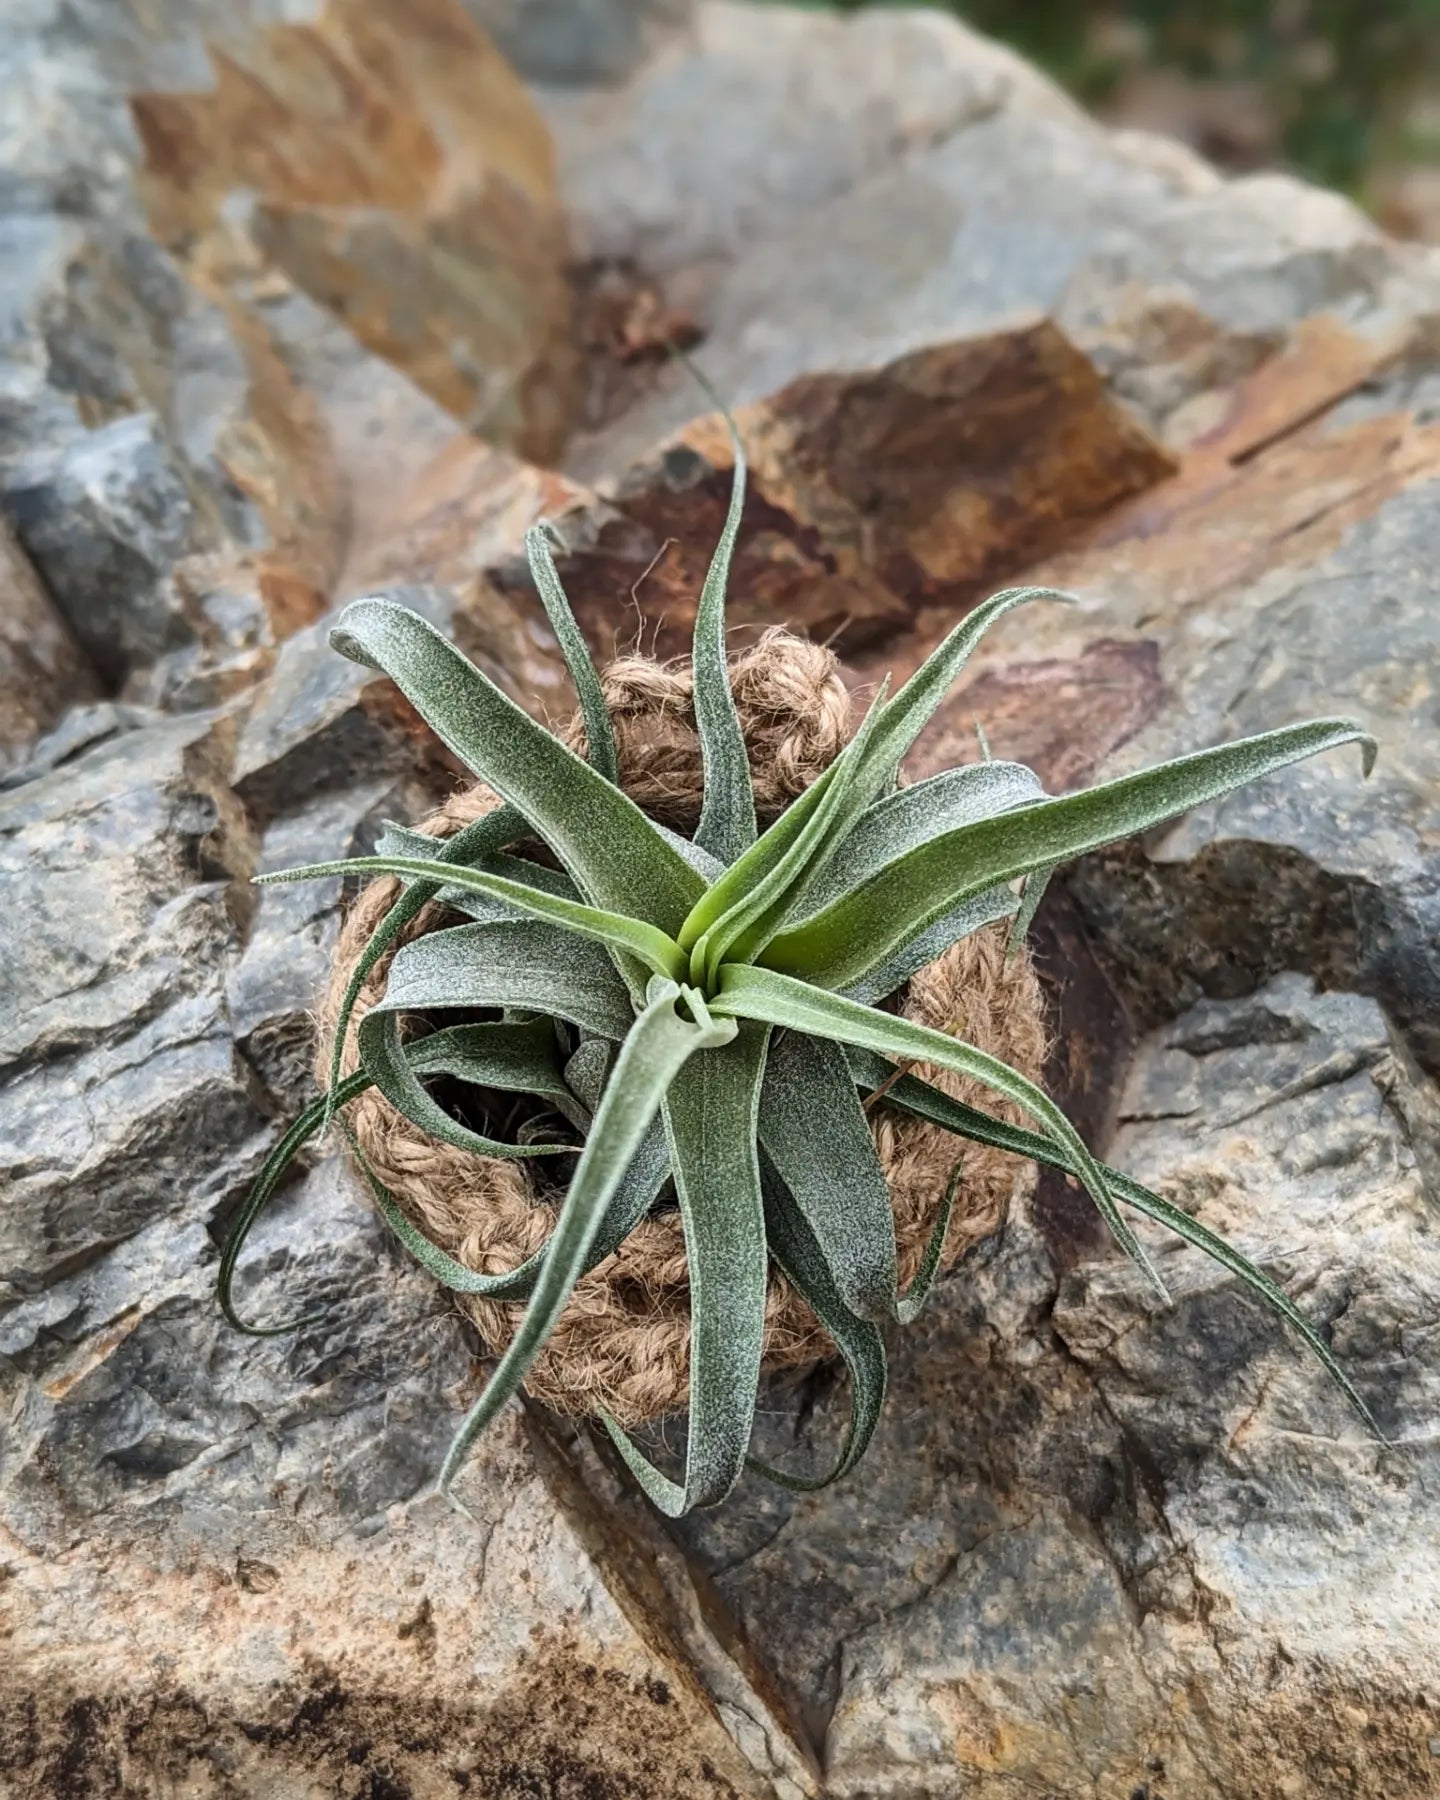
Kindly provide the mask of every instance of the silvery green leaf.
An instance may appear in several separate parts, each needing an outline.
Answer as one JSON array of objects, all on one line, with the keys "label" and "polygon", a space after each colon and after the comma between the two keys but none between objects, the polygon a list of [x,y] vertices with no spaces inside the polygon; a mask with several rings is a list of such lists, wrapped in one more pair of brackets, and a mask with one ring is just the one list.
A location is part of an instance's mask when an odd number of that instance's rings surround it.
[{"label": "silvery green leaf", "polygon": [[655,821],[655,829],[666,842],[709,884],[720,878],[725,873],[725,865],[710,852],[688,838]]},{"label": "silvery green leaf", "polygon": [[[398,897],[357,958],[338,1010],[331,1053],[329,1094],[333,1096],[339,1089],[345,1047],[357,1001],[376,965],[430,900],[438,896],[441,884],[417,881]],[[528,835],[530,828],[523,815],[511,806],[503,805],[435,845],[431,854],[441,862],[481,861]],[[324,1123],[328,1124],[331,1116],[328,1099]]]},{"label": "silvery green leaf", "polygon": [[614,1060],[615,1044],[601,1038],[593,1037],[584,1040],[569,1057],[564,1066],[565,1083],[592,1114],[597,1106]]},{"label": "silvery green leaf", "polygon": [[773,1482],[797,1492],[817,1492],[847,1475],[868,1448],[884,1402],[887,1370],[884,1340],[875,1323],[855,1317],[841,1299],[825,1257],[794,1200],[774,1170],[762,1156],[762,1184],[767,1235],[773,1257],[812,1309],[844,1360],[851,1378],[851,1415],[838,1460],[825,1475],[807,1478],[748,1457],[746,1466]]},{"label": "silvery green leaf", "polygon": [[729,867],[699,895],[676,937],[682,948],[690,951],[729,906],[738,902],[777,865],[801,832],[841,771],[840,759],[836,759],[784,810],[769,828]]},{"label": "silvery green leaf", "polygon": [[370,856],[298,867],[254,877],[258,884],[276,884],[359,872],[397,875],[413,880],[442,881],[498,901],[511,912],[574,932],[641,961],[651,972],[673,979],[686,971],[687,961],[677,944],[662,931],[642,919],[611,912],[566,899],[527,881],[508,879],[478,868],[457,867],[431,860]]},{"label": "silvery green leaf", "polygon": [[1067,796],[1049,799],[942,834],[917,848],[799,926],[773,938],[762,954],[766,966],[800,976],[820,987],[849,987],[946,912],[973,894],[1086,853],[1143,830],[1293,762],[1352,741],[1364,745],[1366,770],[1373,758],[1374,743],[1353,721],[1332,719],[1286,728],[1198,753]]},{"label": "silvery green leaf", "polygon": [[848,996],[869,1004],[895,994],[921,969],[941,955],[960,939],[1016,911],[1016,897],[1008,886],[1000,885],[965,899],[865,973],[860,979],[844,990]]},{"label": "silvery green leaf", "polygon": [[268,1155],[241,1208],[229,1226],[218,1267],[217,1296],[223,1314],[232,1327],[248,1336],[261,1337],[285,1335],[300,1328],[310,1321],[300,1318],[278,1326],[260,1327],[249,1325],[237,1314],[233,1301],[233,1281],[239,1257],[258,1217],[273,1196],[283,1176],[305,1145],[323,1128],[335,1106],[343,1105],[370,1087],[370,1078],[361,1071],[339,1082],[334,1091],[318,1098],[298,1116]]},{"label": "silvery green leaf", "polygon": [[761,1095],[758,1129],[762,1146],[813,1236],[844,1306],[861,1319],[884,1319],[894,1308],[896,1296],[896,1246],[891,1195],[842,1050],[836,1043],[784,1031],[772,1040]]},{"label": "silvery green leaf", "polygon": [[725,599],[730,565],[742,517],[746,478],[744,449],[730,414],[720,405],[733,446],[734,462],[731,497],[725,523],[700,594],[693,633],[693,703],[703,769],[703,803],[694,842],[726,865],[735,861],[756,839],[756,819],[748,753],[732,692],[725,640]]},{"label": "silvery green leaf", "polygon": [[1038,776],[1021,764],[992,761],[965,765],[899,789],[872,803],[857,819],[851,831],[824,869],[800,893],[786,924],[798,924],[820,912],[922,844],[943,833],[1045,798]]},{"label": "silvery green leaf", "polygon": [[[301,1320],[277,1327],[248,1327],[235,1313],[231,1293],[235,1268],[250,1232],[292,1162],[309,1141],[326,1126],[331,1115],[371,1087],[371,1077],[362,1069],[340,1082],[335,1093],[322,1096],[305,1109],[268,1156],[245,1201],[229,1227],[220,1262],[217,1286],[222,1311],[233,1326],[249,1335],[277,1335],[297,1329]],[[454,1072],[464,1077],[496,1074],[492,1059],[497,1040],[493,1027],[465,1025],[446,1028],[405,1046],[405,1054],[414,1073]],[[521,1061],[528,1063],[539,1054],[539,1038],[526,1035]],[[515,1072],[513,1062],[502,1075]],[[471,1053],[480,1046],[481,1059]]]},{"label": "silvery green leaf", "polygon": [[658,833],[636,804],[532,719],[423,618],[405,608],[380,599],[362,599],[347,606],[330,639],[341,653],[389,675],[437,736],[499,794],[522,812],[595,907],[649,922],[673,936],[703,890],[702,880]]},{"label": "silvery green leaf", "polygon": [[541,521],[525,533],[525,545],[531,573],[548,619],[577,692],[586,735],[587,759],[596,772],[613,784],[618,781],[618,763],[612,723],[589,649],[577,624],[552,557],[551,539],[562,544],[557,531],[548,521]]},{"label": "silvery green leaf", "polygon": [[1023,889],[1007,942],[1006,955],[1008,959],[1016,954],[1025,941],[1055,870],[1056,864],[1035,871],[1024,878]]},{"label": "silvery green leaf", "polygon": [[1059,590],[1030,586],[1002,590],[973,609],[948,635],[884,708],[884,716],[868,748],[859,780],[852,789],[831,844],[843,843],[852,825],[871,802],[889,791],[904,758],[945,697],[982,637],[1000,618],[1018,606],[1036,601],[1070,602],[1073,597]]},{"label": "silvery green leaf", "polygon": [[447,1492],[475,1439],[517,1389],[554,1326],[579,1277],[611,1199],[659,1107],[687,1062],[701,1052],[700,1065],[723,1055],[737,1035],[733,1026],[711,1018],[694,990],[685,990],[685,1002],[693,1016],[685,1018],[676,1006],[681,992],[672,982],[651,982],[647,1003],[624,1040],[584,1150],[570,1182],[544,1265],[521,1323],[481,1395],[462,1424],[445,1458],[438,1485]]},{"label": "silvery green leaf", "polygon": [[[382,1214],[396,1239],[429,1273],[450,1291],[492,1299],[517,1301],[529,1298],[550,1251],[549,1239],[510,1272],[491,1275],[480,1274],[457,1261],[426,1236],[407,1216],[377,1175],[355,1138],[347,1132],[352,1150]],[[588,1273],[621,1245],[653,1205],[668,1174],[668,1150],[663,1133],[653,1118],[640,1146],[610,1200],[585,1259],[582,1273]]]},{"label": "silvery green leaf", "polygon": [[[521,857],[498,852],[470,860],[469,865],[488,874],[530,885],[556,897],[578,902],[583,897],[566,874]],[[388,821],[375,844],[373,855],[384,859],[435,860],[447,840]],[[473,918],[494,921],[529,916],[473,889],[452,884],[438,888],[432,896],[438,903]],[[416,884],[414,878],[403,878],[408,888]]]},{"label": "silvery green leaf", "polygon": [[768,1261],[755,1129],[769,1033],[763,1026],[743,1026],[733,1043],[690,1060],[676,1076],[663,1103],[672,1169],[684,1228],[691,1294],[690,1412],[684,1479],[679,1484],[658,1471],[613,1420],[604,1420],[614,1443],[650,1499],[670,1517],[724,1499],[743,1469],[753,1417],[763,1340]]},{"label": "silvery green leaf", "polygon": [[426,934],[401,947],[389,969],[384,1004],[397,1013],[515,1006],[565,1019],[589,1032],[617,1040],[624,1039],[635,1019],[631,1001],[607,954],[596,944],[541,922],[468,924]]},{"label": "silvery green leaf", "polygon": [[[1039,778],[1022,765],[989,761],[956,769],[898,790],[873,804],[860,817],[850,835],[796,908],[793,923],[798,925],[938,833],[1044,798]],[[915,973],[963,937],[1015,911],[1017,901],[1009,888],[1003,884],[965,899],[844,990],[853,997],[870,1003],[899,991]]]},{"label": "silvery green leaf", "polygon": [[692,978],[702,973],[706,986],[713,986],[721,961],[731,958],[747,962],[768,939],[784,916],[794,890],[805,881],[832,835],[840,829],[837,821],[861,765],[868,744],[883,713],[884,687],[854,737],[832,766],[835,771],[815,809],[808,815],[803,828],[778,859],[738,899],[728,905],[693,948],[689,956]]},{"label": "silvery green leaf", "polygon": [[[676,935],[681,947],[690,951],[726,912],[744,902],[748,895],[780,865],[822,805],[827,809],[828,829],[806,865],[805,887],[820,879],[866,808],[891,790],[899,765],[986,630],[1008,610],[1033,599],[1069,599],[1055,589],[1019,588],[1003,591],[981,605],[958,625],[893,699],[874,709],[861,762],[850,745],[780,816],[733,867],[698,899]],[[843,779],[848,791],[838,803],[827,798],[831,786]]]},{"label": "silvery green leaf", "polygon": [[716,1015],[755,1019],[881,1053],[899,1059],[932,1062],[977,1080],[1027,1110],[1069,1154],[1076,1173],[1122,1248],[1136,1261],[1163,1297],[1165,1288],[1140,1243],[1117,1210],[1093,1157],[1062,1110],[1038,1087],[1003,1062],[970,1045],[928,1027],[896,1017],[768,969],[736,964],[726,966],[720,994],[711,1002]]},{"label": "silvery green leaf", "polygon": [[[359,1027],[358,1046],[362,1067],[390,1104],[432,1137],[480,1156],[521,1159],[544,1155],[578,1154],[579,1146],[574,1144],[498,1140],[460,1124],[433,1098],[413,1068],[401,1036],[400,1018],[388,999],[367,1012]],[[488,1032],[494,1034],[488,1050],[478,1042],[468,1057],[451,1059],[451,1072],[459,1061],[468,1072],[462,1077],[483,1087],[569,1098],[546,1029],[543,1046],[537,1046],[534,1028],[499,1022],[472,1028],[475,1033]]]},{"label": "silvery green leaf", "polygon": [[959,1182],[963,1172],[963,1159],[954,1165],[920,1265],[909,1286],[897,1301],[894,1314],[901,1325],[911,1324],[920,1313],[939,1273]]}]

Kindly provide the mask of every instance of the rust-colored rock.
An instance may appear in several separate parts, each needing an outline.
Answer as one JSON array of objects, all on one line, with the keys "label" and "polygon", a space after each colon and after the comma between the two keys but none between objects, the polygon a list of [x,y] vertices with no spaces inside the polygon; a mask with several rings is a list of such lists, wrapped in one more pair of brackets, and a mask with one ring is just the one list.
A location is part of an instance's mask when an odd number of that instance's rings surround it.
[{"label": "rust-colored rock", "polygon": [[[251,33],[233,31],[212,54],[216,83],[209,93],[136,95],[131,106],[147,159],[139,183],[156,233],[210,283],[243,285],[266,263],[336,314],[362,344],[403,371],[458,418],[537,457],[555,451],[568,424],[575,357],[567,344],[571,300],[564,276],[565,232],[555,193],[549,134],[519,80],[457,0],[332,0],[313,23],[282,24]],[[237,225],[233,200],[239,193],[255,197],[249,220]]]},{"label": "rust-colored rock", "polygon": [[[992,333],[934,345],[874,370],[805,376],[736,416],[752,469],[745,519],[732,571],[729,616],[735,626],[757,627],[779,622],[855,655],[908,626],[920,607],[962,608],[1012,573],[1060,547],[1096,516],[1171,474],[1172,460],[1107,394],[1095,369],[1048,320],[1035,320]],[[734,462],[722,420],[707,415],[621,475],[608,490],[604,514],[561,519],[562,530],[584,552],[560,562],[578,614],[601,640],[615,631],[617,610],[654,635],[662,654],[685,648],[709,557],[724,522]]]},{"label": "rust-colored rock", "polygon": [[729,1660],[707,1635],[696,1602],[672,1599],[661,1580],[667,1549],[594,1527],[573,1481],[515,1417],[500,1427],[465,1490],[475,1516],[463,1519],[434,1499],[394,1510],[363,1533],[345,1534],[311,1508],[303,1521],[263,1507],[158,1531],[130,1521],[122,1540],[95,1533],[53,1560],[5,1534],[6,1580],[0,1593],[0,1789],[14,1800],[131,1791],[234,1795],[560,1794],[622,1800],[773,1800],[777,1773],[792,1800],[815,1795],[802,1758],[753,1696],[746,1696],[773,1747],[756,1768],[734,1744],[721,1708],[689,1658],[704,1641],[718,1666]]}]

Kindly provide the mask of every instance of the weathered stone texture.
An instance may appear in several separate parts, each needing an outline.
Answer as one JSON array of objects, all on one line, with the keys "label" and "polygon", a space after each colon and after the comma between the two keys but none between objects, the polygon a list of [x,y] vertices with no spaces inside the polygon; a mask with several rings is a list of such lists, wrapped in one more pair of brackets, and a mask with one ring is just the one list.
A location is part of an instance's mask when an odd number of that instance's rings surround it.
[{"label": "weathered stone texture", "polygon": [[92,697],[96,690],[95,676],[28,559],[8,529],[0,523],[0,768],[27,760],[32,746],[54,722]]}]

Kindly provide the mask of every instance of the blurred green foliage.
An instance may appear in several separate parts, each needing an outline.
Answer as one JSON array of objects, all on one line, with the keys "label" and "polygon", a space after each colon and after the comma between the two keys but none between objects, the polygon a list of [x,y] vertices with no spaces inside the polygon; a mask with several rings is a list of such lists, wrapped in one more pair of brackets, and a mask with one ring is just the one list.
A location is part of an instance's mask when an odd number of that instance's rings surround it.
[{"label": "blurred green foliage", "polygon": [[[1379,164],[1435,158],[1440,146],[1407,121],[1416,92],[1440,86],[1440,0],[1110,0],[943,0],[942,8],[1011,45],[1047,70],[1086,104],[1102,105],[1138,61],[1198,79],[1255,83],[1274,122],[1276,140],[1284,160],[1316,180],[1354,192],[1363,191],[1367,177]],[[858,10],[867,0],[829,0],[841,10]]]}]

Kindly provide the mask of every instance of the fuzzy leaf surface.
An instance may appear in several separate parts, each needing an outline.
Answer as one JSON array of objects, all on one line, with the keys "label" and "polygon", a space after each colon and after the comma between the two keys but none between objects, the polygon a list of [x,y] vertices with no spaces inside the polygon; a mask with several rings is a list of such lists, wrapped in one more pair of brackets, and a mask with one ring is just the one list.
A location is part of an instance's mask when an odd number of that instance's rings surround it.
[{"label": "fuzzy leaf surface", "polygon": [[618,783],[618,761],[612,723],[591,654],[576,621],[553,560],[551,541],[562,542],[551,523],[542,520],[525,533],[525,546],[531,574],[577,693],[586,735],[587,759],[596,772],[612,784]]},{"label": "fuzzy leaf surface", "polygon": [[[384,1097],[402,1114],[438,1140],[481,1156],[515,1159],[578,1153],[579,1145],[506,1142],[459,1124],[431,1095],[415,1071],[401,1036],[399,1013],[386,1000],[370,1010],[359,1025],[358,1048],[363,1068]],[[542,1019],[538,1040],[535,1026],[497,1022],[471,1027],[473,1047],[466,1055],[453,1057],[439,1069],[486,1088],[571,1098],[555,1059],[552,1033]]]},{"label": "fuzzy leaf surface", "polygon": [[930,924],[843,990],[848,996],[870,1004],[896,993],[924,966],[937,958],[962,938],[1016,911],[1016,897],[1009,886],[1002,884],[965,899]]},{"label": "fuzzy leaf surface", "polygon": [[725,639],[725,601],[730,567],[742,517],[747,472],[743,446],[729,413],[722,408],[734,452],[732,490],[724,526],[699,597],[693,636],[693,704],[703,768],[703,806],[695,837],[696,844],[727,865],[739,858],[756,839],[756,817],[748,753],[732,691]]},{"label": "fuzzy leaf surface", "polygon": [[796,925],[814,916],[923,844],[944,833],[1045,798],[1038,776],[1021,764],[993,761],[964,765],[894,791],[868,806],[825,868],[803,890],[791,912]]},{"label": "fuzzy leaf surface", "polygon": [[520,1008],[565,1019],[587,1031],[619,1041],[627,1035],[635,1016],[628,992],[601,946],[537,920],[494,924],[466,924],[423,935],[400,948],[389,969],[384,1005],[394,1012],[492,1008]]},{"label": "fuzzy leaf surface", "polygon": [[760,1020],[902,1059],[933,1062],[977,1080],[1026,1109],[1070,1153],[1076,1173],[1119,1243],[1144,1271],[1163,1297],[1166,1292],[1146,1253],[1112,1201],[1092,1155],[1065,1114],[1040,1088],[999,1060],[942,1032],[896,1017],[767,969],[735,964],[726,966],[721,991],[713,1003],[716,1014]]},{"label": "fuzzy leaf surface", "polygon": [[1069,601],[1071,597],[1059,590],[1040,587],[1018,587],[1000,591],[973,609],[946,637],[887,705],[864,759],[861,774],[842,813],[832,843],[842,843],[861,812],[890,786],[903,760],[936,711],[986,632],[1002,617],[1019,606],[1037,601]]},{"label": "fuzzy leaf surface", "polygon": [[773,935],[795,891],[821,863],[831,840],[842,828],[840,821],[848,796],[852,793],[867,747],[883,713],[883,689],[858,731],[833,765],[835,772],[817,806],[807,817],[803,828],[771,868],[713,923],[691,952],[691,969],[702,959],[706,984],[713,986],[723,959],[746,961]]},{"label": "fuzzy leaf surface", "polygon": [[[355,1099],[373,1084],[363,1069],[342,1080],[334,1092],[321,1096],[302,1112],[271,1151],[228,1230],[219,1265],[217,1287],[220,1306],[230,1324],[247,1335],[268,1336],[289,1333],[304,1321],[295,1321],[276,1327],[252,1327],[239,1318],[233,1306],[232,1289],[235,1270],[250,1232],[300,1151],[327,1125],[333,1112]],[[404,1047],[406,1056],[414,1073],[453,1073],[469,1079],[483,1070],[487,1077],[496,1073],[491,1059],[495,1045],[490,1025],[464,1025],[445,1028]],[[480,1059],[473,1054],[477,1045],[483,1046]]]},{"label": "fuzzy leaf surface", "polygon": [[674,983],[656,979],[650,986],[648,1002],[623,1042],[583,1152],[572,1177],[547,1255],[522,1321],[480,1397],[461,1426],[445,1458],[438,1485],[446,1492],[478,1435],[515,1392],[550,1333],[578,1279],[609,1202],[677,1075],[698,1050],[719,1056],[737,1035],[734,1027],[710,1018],[692,989],[686,997],[696,1016],[688,1019],[676,1007],[681,992]]},{"label": "fuzzy leaf surface", "polygon": [[[429,901],[437,897],[441,883],[418,882],[410,886],[389,909],[357,959],[338,1009],[330,1065],[329,1093],[333,1096],[340,1086],[344,1050],[356,1004],[375,966]],[[523,838],[531,829],[523,815],[510,805],[503,805],[443,840],[436,842],[429,854],[442,863],[481,861]],[[328,1100],[325,1121],[328,1125],[334,1106]]]},{"label": "fuzzy leaf surface", "polygon": [[839,1045],[793,1032],[781,1032],[772,1040],[760,1100],[759,1133],[761,1145],[815,1240],[843,1305],[860,1318],[878,1320],[890,1315],[896,1300],[896,1247],[891,1196],[845,1057]]},{"label": "fuzzy leaf surface", "polygon": [[704,888],[700,877],[659,834],[636,804],[531,718],[425,620],[404,607],[379,599],[362,599],[348,605],[331,636],[341,653],[388,674],[443,743],[526,817],[595,907],[647,921],[673,936]]},{"label": "fuzzy leaf surface", "polygon": [[950,831],[922,845],[798,927],[775,937],[763,953],[765,965],[825,987],[848,987],[943,914],[974,893],[1084,854],[1141,831],[1294,762],[1351,741],[1366,745],[1366,768],[1373,758],[1373,741],[1351,720],[1321,720],[1245,739],[1108,782],[1080,793],[1047,800]]},{"label": "fuzzy leaf surface", "polygon": [[477,868],[457,867],[431,860],[369,856],[337,862],[308,865],[255,877],[258,884],[274,884],[356,873],[391,874],[409,879],[441,882],[498,901],[514,915],[532,918],[575,933],[640,960],[653,973],[672,979],[686,972],[688,964],[678,945],[666,933],[640,919],[573,902],[530,882],[510,879]]},{"label": "fuzzy leaf surface", "polygon": [[605,1421],[618,1450],[651,1500],[670,1517],[724,1499],[743,1470],[755,1406],[763,1337],[768,1264],[756,1132],[768,1034],[767,1027],[743,1025],[733,1043],[695,1058],[678,1073],[665,1098],[664,1113],[690,1271],[691,1337],[688,1441],[683,1484],[675,1482],[654,1466],[612,1420]]},{"label": "fuzzy leaf surface", "polygon": [[842,1356],[851,1379],[851,1414],[837,1462],[824,1475],[808,1477],[774,1467],[751,1456],[746,1465],[776,1484],[797,1492],[818,1492],[846,1476],[867,1450],[882,1411],[887,1381],[887,1362],[883,1336],[874,1322],[858,1318],[843,1304],[828,1262],[796,1202],[777,1173],[762,1160],[762,1180],[767,1234],[774,1259],[809,1305]]}]

